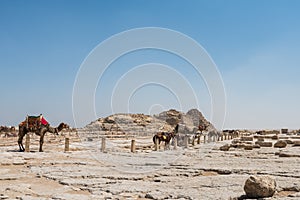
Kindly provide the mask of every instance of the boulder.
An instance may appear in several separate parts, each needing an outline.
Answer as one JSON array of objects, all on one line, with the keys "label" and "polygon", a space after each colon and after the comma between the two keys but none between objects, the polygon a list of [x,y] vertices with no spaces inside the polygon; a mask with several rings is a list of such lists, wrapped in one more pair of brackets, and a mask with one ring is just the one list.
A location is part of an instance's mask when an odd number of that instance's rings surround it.
[{"label": "boulder", "polygon": [[221,152],[222,151],[228,151],[230,149],[230,145],[228,144],[226,144],[220,147]]},{"label": "boulder", "polygon": [[280,140],[278,141],[274,144],[275,149],[276,148],[285,148],[287,146],[287,142],[283,141],[284,140]]},{"label": "boulder", "polygon": [[261,198],[272,197],[274,194],[276,190],[276,184],[275,180],[268,176],[250,176],[246,181],[244,186],[244,190],[248,198]]}]

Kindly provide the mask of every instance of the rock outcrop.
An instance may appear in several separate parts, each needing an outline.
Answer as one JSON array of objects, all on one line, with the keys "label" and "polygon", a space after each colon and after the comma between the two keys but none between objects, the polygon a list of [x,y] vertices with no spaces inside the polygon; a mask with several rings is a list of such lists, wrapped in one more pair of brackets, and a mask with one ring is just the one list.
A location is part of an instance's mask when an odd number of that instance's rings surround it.
[{"label": "rock outcrop", "polygon": [[177,111],[173,109],[166,111],[154,116],[156,118],[166,122],[170,125],[173,126],[177,124],[179,124],[179,132],[181,133],[190,134],[195,133],[198,129],[199,125],[206,127],[206,130],[214,130],[215,128],[209,121],[205,119],[205,118],[200,111],[196,109],[192,109],[187,112],[186,114],[182,112]]},{"label": "rock outcrop", "polygon": [[195,133],[198,129],[199,125],[205,125],[209,131],[209,129],[214,129],[214,126],[208,121],[204,117],[201,112],[196,109],[192,109],[185,114],[185,113],[173,109],[165,111],[157,115],[152,116],[143,114],[116,114],[101,118],[91,123],[85,127],[79,130],[81,136],[85,135],[85,136],[97,133],[99,135],[110,135],[114,137],[131,136],[142,135],[140,136],[152,135],[158,132],[169,132],[173,131],[175,126],[179,123],[179,133],[187,134],[191,134]]},{"label": "rock outcrop", "polygon": [[272,197],[276,190],[276,184],[275,180],[268,176],[250,176],[246,181],[244,186],[244,190],[248,198],[261,198]]}]

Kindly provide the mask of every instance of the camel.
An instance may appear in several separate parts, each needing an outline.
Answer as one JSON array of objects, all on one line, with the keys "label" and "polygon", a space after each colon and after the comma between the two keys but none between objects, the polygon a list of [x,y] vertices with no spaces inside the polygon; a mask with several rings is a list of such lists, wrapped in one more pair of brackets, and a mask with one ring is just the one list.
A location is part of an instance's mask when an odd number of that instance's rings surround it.
[{"label": "camel", "polygon": [[158,132],[160,133],[156,133],[153,137],[153,141],[155,145],[155,143],[158,138],[158,142],[159,146],[162,140],[163,141],[165,142],[165,147],[168,147],[171,139],[175,137],[175,134],[173,132],[169,133],[165,132]]},{"label": "camel", "polygon": [[[58,135],[59,132],[64,129],[69,127],[68,125],[64,123],[60,123],[58,127],[51,127],[49,123],[43,119],[41,115],[38,117],[30,117],[32,118],[27,117],[26,120],[20,123],[19,126],[18,144],[21,152],[25,151],[25,149],[22,143],[23,139],[23,138],[26,134],[30,132],[34,132],[35,134],[40,136],[40,142],[39,140],[40,145],[39,148],[39,152],[41,152],[43,151],[42,146],[44,142],[44,137],[47,132],[54,133]],[[31,121],[29,120],[27,119],[31,119]],[[31,124],[29,123],[30,121],[31,123]]]},{"label": "camel", "polygon": [[192,139],[192,143],[195,143],[196,138],[200,138],[201,135],[203,135],[203,131],[205,131],[208,127],[208,125],[202,124],[199,123],[198,129],[194,135],[193,135]]},{"label": "camel", "polygon": [[178,133],[179,126],[178,123],[174,129],[174,131],[170,133],[166,132],[160,132],[156,133],[153,137],[153,141],[155,145],[157,138],[158,140],[158,144],[160,144],[162,140],[163,141],[165,142],[165,147],[169,147],[170,140],[176,136],[176,133]]},{"label": "camel", "polygon": [[0,132],[14,132],[15,131],[15,127],[13,126],[9,127],[5,126],[0,126]]}]

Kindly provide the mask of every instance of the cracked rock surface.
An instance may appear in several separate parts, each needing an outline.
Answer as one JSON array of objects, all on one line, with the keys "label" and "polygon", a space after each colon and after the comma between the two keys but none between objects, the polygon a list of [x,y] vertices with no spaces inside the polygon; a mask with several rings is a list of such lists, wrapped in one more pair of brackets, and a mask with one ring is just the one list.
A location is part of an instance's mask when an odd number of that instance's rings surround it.
[{"label": "cracked rock surface", "polygon": [[[123,138],[115,139],[107,139],[106,152],[100,152],[101,140],[81,141],[75,137],[70,139],[70,152],[64,152],[64,138],[51,136],[46,136],[44,147],[45,152],[38,152],[38,138],[32,140],[31,152],[17,152],[16,138],[2,138],[0,149],[0,199],[76,199],[80,200],[91,199],[227,199],[238,198],[246,194],[243,189],[245,181],[252,175],[258,176],[265,175],[272,177],[278,183],[274,196],[267,199],[284,199],[295,200],[299,199],[300,185],[300,147],[289,144],[284,148],[265,147],[248,150],[241,148],[231,148],[227,151],[221,151],[220,147],[231,142],[230,140],[213,143],[202,143],[186,148],[178,147],[175,151],[171,145],[171,150],[163,151],[163,147],[158,151],[153,151],[152,137],[144,137],[136,138],[137,152],[132,154],[129,148],[131,140]],[[144,145],[151,148],[142,148]]]}]

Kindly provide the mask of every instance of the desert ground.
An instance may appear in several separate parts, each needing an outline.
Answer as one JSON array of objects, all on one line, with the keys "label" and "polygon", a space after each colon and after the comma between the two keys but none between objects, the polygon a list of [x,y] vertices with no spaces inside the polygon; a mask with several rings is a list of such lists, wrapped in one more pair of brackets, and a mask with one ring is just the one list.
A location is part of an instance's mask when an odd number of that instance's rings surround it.
[{"label": "desert ground", "polygon": [[[274,196],[266,199],[295,200],[300,199],[300,149],[299,144],[300,136],[296,134],[271,134],[258,135],[254,133],[248,133],[234,138],[230,137],[225,137],[209,143],[200,137],[200,144],[196,143],[185,146],[179,146],[175,149],[171,144],[169,149],[165,150],[163,143],[159,150],[155,152],[151,136],[107,137],[104,151],[102,151],[102,138],[98,135],[84,137],[77,132],[65,132],[57,136],[49,133],[45,136],[45,142],[43,148],[44,152],[38,152],[39,142],[39,137],[30,133],[30,152],[18,152],[17,137],[8,137],[1,134],[0,145],[0,152],[1,156],[0,165],[0,199],[76,199],[80,200],[89,199],[226,199],[243,199],[244,191],[243,187],[246,180],[250,175],[268,175],[275,179],[277,184],[277,190]],[[253,145],[257,140],[272,143],[270,147],[260,147]],[[274,144],[279,140],[284,140],[288,145],[283,148],[275,148]],[[70,144],[69,151],[65,151],[65,137],[70,138]],[[136,147],[135,152],[131,152],[131,139],[135,140]],[[219,148],[227,144],[232,146],[224,151]],[[255,148],[245,148],[251,145]]]}]

